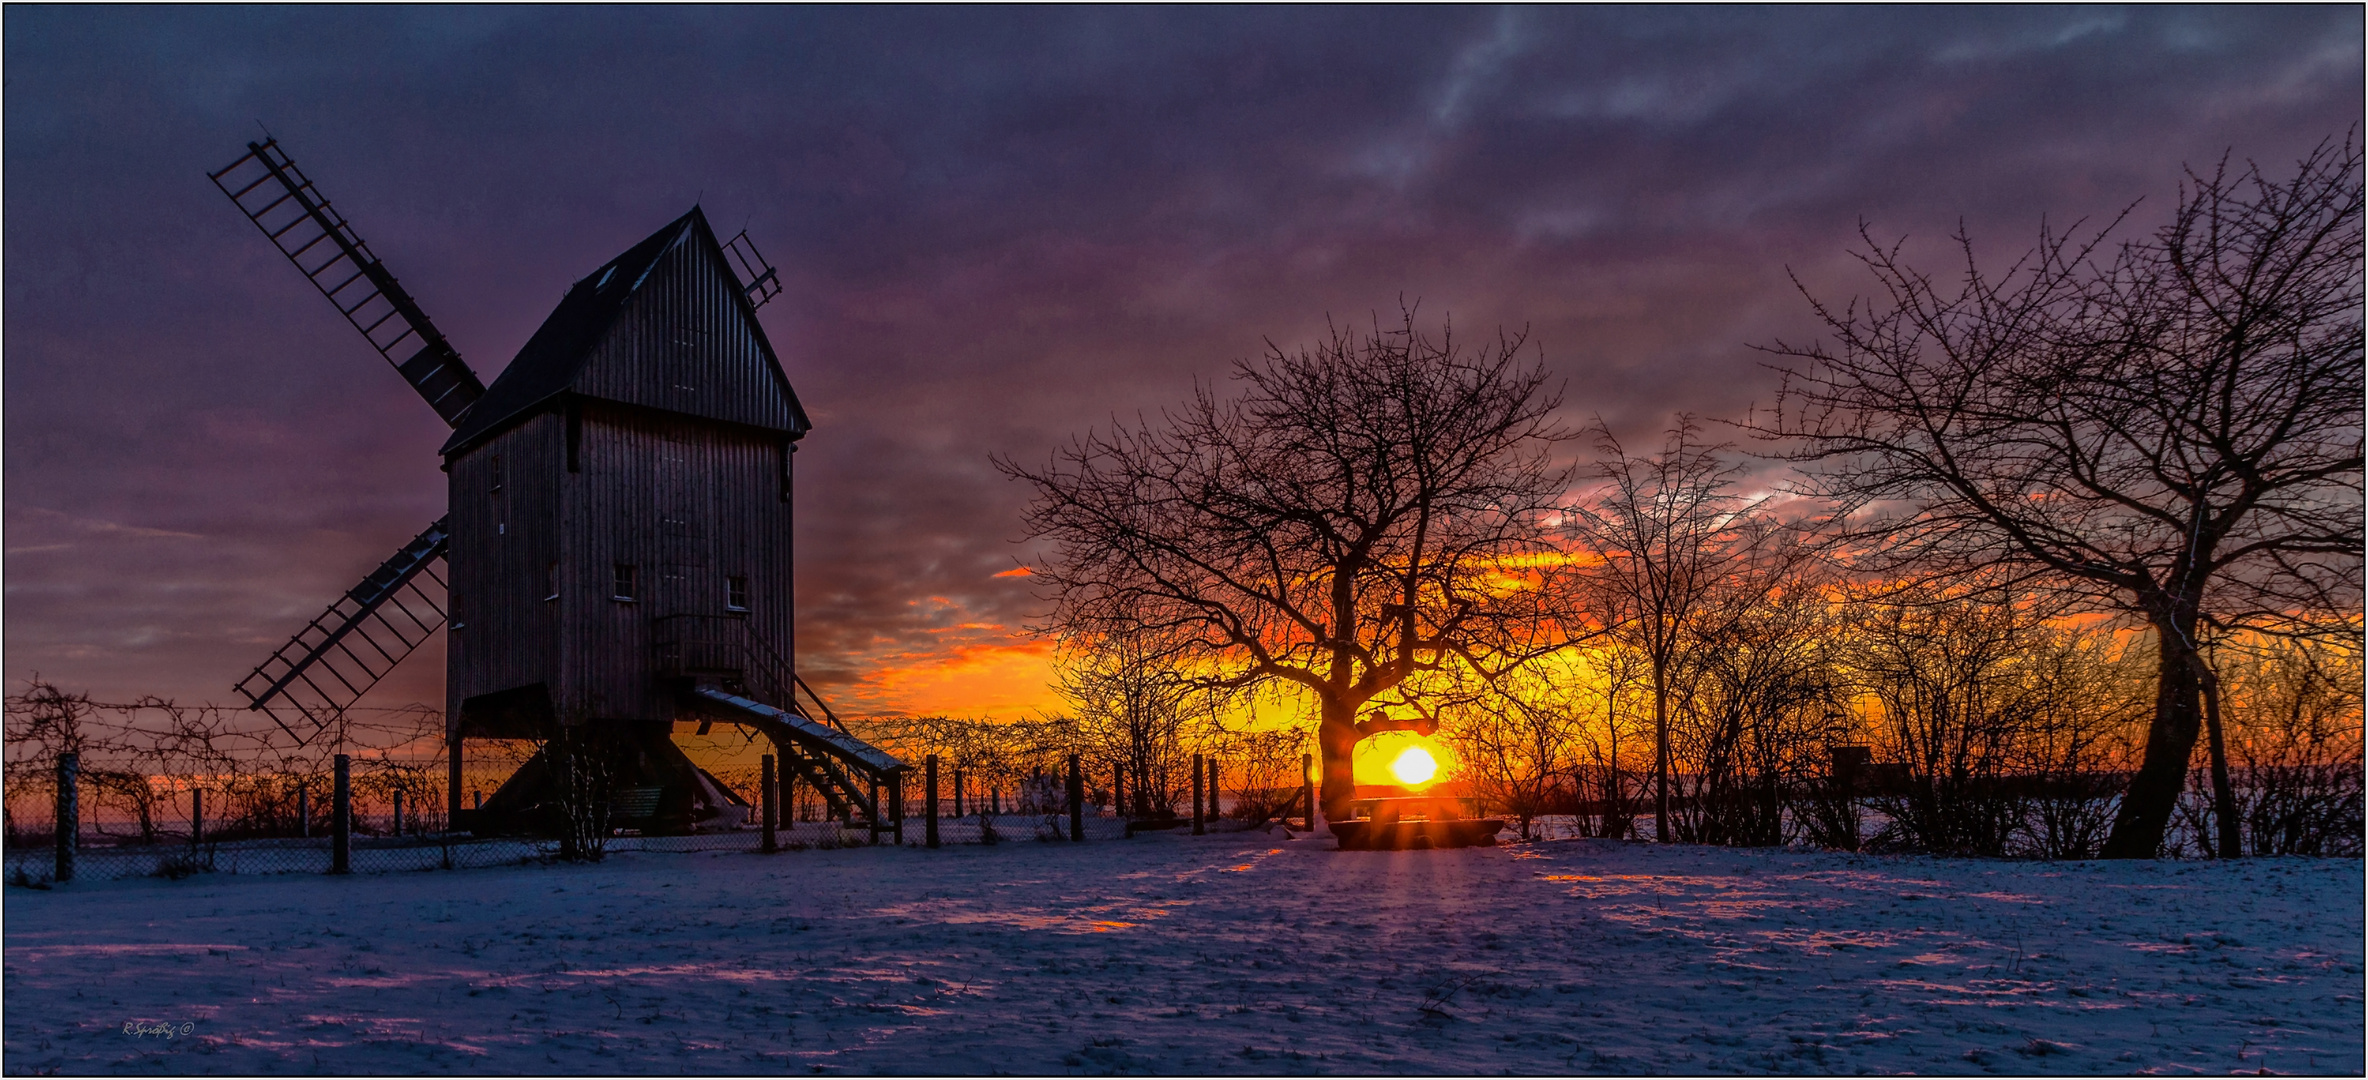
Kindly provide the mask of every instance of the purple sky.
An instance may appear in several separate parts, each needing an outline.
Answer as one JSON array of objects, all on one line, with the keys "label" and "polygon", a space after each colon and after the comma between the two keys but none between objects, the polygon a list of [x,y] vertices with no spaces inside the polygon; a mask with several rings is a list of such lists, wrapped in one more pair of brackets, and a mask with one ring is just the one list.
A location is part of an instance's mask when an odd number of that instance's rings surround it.
[{"label": "purple sky", "polygon": [[[1733,415],[1772,387],[1747,344],[1809,330],[1786,268],[1828,296],[1861,288],[1844,254],[1862,217],[1881,235],[1938,239],[1961,219],[2005,256],[2038,225],[2167,202],[2182,163],[2250,155],[2275,168],[2362,120],[2363,18],[2360,7],[2108,9],[834,9],[10,8],[5,19],[5,674],[12,691],[35,672],[110,699],[148,692],[214,701],[285,636],[442,510],[441,424],[204,179],[268,124],[489,383],[572,281],[698,201],[725,234],[745,225],[781,270],[788,291],[761,314],[816,425],[799,456],[800,664],[856,709],[1010,710],[1041,698],[1020,629],[1039,604],[1014,567],[1024,492],[993,472],[990,451],[1035,460],[1074,431],[1178,400],[1233,360],[1412,298],[1470,332],[1524,324],[1563,378],[1573,413],[1647,441],[1674,410]],[[441,658],[422,655],[375,698],[440,701]]]}]

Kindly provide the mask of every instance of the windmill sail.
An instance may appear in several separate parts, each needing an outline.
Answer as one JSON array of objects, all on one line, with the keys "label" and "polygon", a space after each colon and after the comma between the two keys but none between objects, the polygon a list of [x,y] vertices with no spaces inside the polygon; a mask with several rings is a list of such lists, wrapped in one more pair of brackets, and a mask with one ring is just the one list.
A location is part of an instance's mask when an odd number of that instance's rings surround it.
[{"label": "windmill sail", "polygon": [[399,283],[273,139],[248,144],[248,153],[209,177],[404,378],[450,426],[458,426],[464,413],[484,394],[484,385]]},{"label": "windmill sail", "polygon": [[[264,711],[301,744],[332,722],[406,657],[442,627],[448,615],[442,597],[445,583],[434,565],[445,557],[448,543],[447,521],[439,518],[313,620],[235,687],[256,711]],[[303,719],[311,725],[302,734],[290,719]]]},{"label": "windmill sail", "polygon": [[782,290],[776,270],[759,252],[744,229],[723,247],[735,264],[734,271],[742,283],[743,292],[750,302],[752,310],[760,307],[780,294]]}]

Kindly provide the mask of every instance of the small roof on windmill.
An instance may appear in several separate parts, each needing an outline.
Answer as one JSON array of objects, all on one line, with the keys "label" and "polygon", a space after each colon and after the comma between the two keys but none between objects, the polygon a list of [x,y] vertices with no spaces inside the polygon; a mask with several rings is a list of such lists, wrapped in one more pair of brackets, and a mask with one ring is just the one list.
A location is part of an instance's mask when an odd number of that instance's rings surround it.
[{"label": "small roof on windmill", "polygon": [[812,427],[702,211],[696,207],[575,283],[563,299],[463,419],[440,453],[453,456],[536,414],[562,395],[609,400],[779,432],[795,440]]}]

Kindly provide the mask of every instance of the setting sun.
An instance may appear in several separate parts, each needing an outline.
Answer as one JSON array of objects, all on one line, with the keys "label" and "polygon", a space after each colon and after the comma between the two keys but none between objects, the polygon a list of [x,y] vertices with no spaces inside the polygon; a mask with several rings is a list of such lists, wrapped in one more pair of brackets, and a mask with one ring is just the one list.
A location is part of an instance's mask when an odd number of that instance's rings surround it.
[{"label": "setting sun", "polygon": [[1400,783],[1410,786],[1418,786],[1428,782],[1436,775],[1437,765],[1431,754],[1422,746],[1411,746],[1394,759],[1390,767],[1393,775]]}]

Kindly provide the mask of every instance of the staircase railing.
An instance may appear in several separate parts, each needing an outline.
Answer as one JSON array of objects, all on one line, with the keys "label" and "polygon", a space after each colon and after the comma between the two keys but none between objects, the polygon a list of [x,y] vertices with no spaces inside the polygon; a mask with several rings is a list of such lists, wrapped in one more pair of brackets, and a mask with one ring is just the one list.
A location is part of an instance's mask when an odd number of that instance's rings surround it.
[{"label": "staircase railing", "polygon": [[[832,815],[853,823],[858,812],[874,835],[898,830],[899,807],[882,807],[879,793],[884,787],[894,800],[897,766],[884,766],[863,760],[880,753],[861,742],[748,620],[737,616],[675,615],[655,619],[652,637],[657,675],[684,681],[701,708],[710,712],[719,708],[772,737],[782,755],[783,775],[804,778],[824,799]],[[727,700],[735,695],[762,706],[755,712],[789,714],[786,718],[752,714],[744,706]],[[836,735],[798,734],[794,724],[826,725]],[[801,692],[812,709],[799,707]]]},{"label": "staircase railing", "polygon": [[[845,734],[847,726],[748,618],[732,616],[674,615],[658,617],[653,626],[658,670],[662,676],[695,679],[705,677],[743,689],[753,700],[804,716],[819,711],[821,720]],[[799,706],[801,692],[813,710]]]}]

